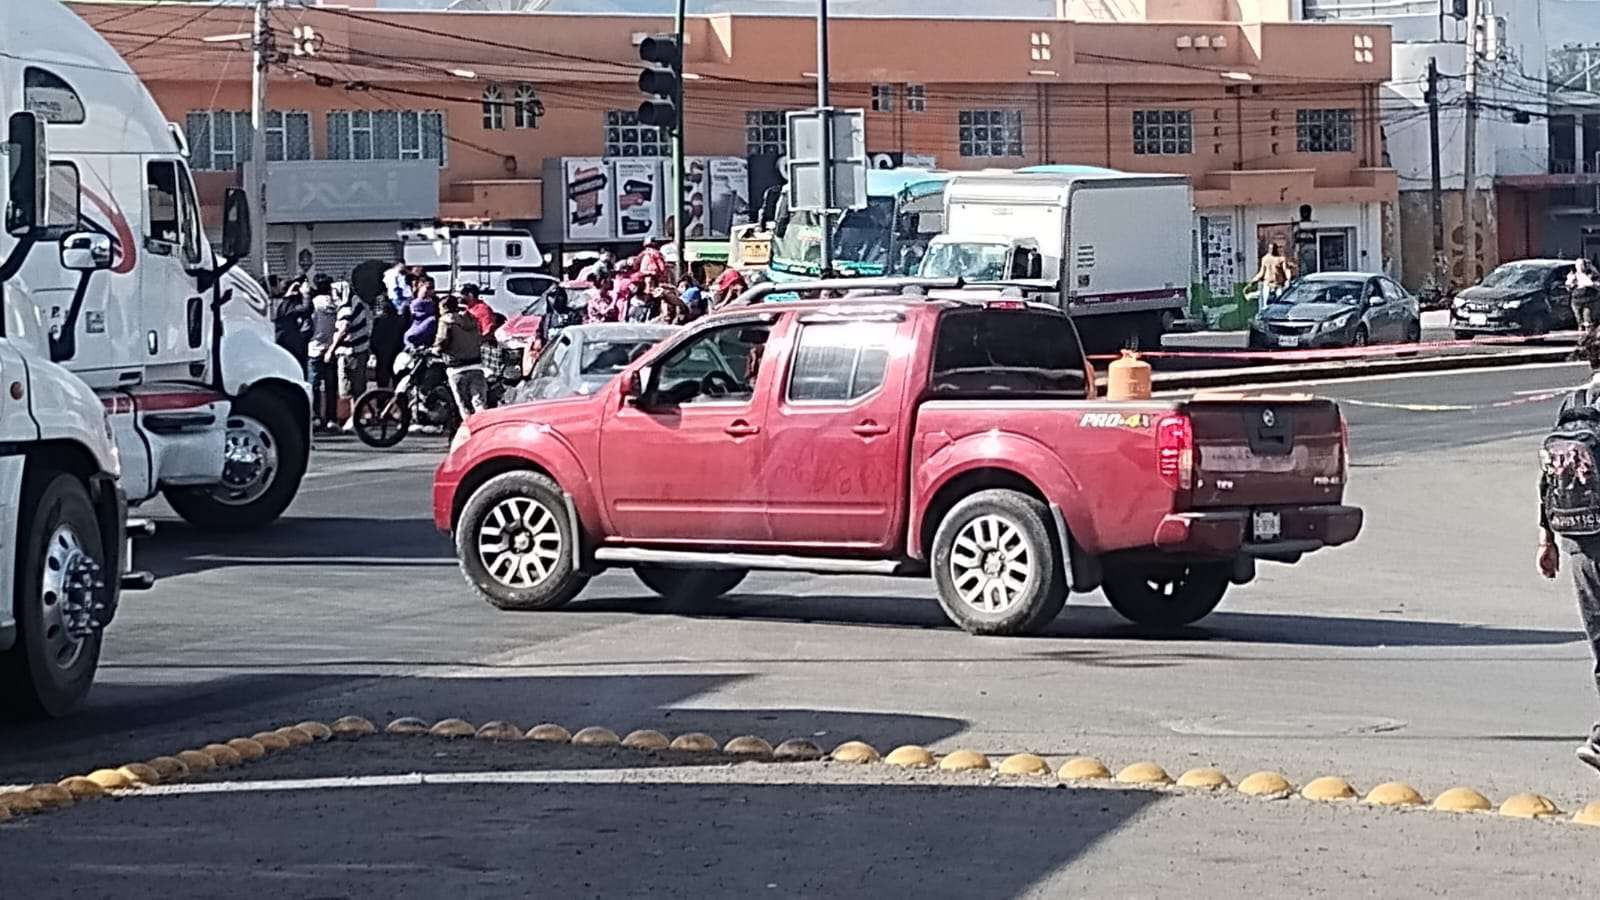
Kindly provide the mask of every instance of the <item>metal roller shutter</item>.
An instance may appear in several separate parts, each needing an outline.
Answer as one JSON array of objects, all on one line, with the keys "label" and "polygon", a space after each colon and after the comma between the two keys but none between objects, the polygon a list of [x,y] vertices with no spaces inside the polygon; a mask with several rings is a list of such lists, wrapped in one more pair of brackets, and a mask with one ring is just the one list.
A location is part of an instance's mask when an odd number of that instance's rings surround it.
[{"label": "metal roller shutter", "polygon": [[353,269],[362,262],[375,259],[391,263],[399,259],[400,250],[398,241],[352,241],[314,243],[313,248],[315,258],[313,273],[326,275],[337,280],[348,279]]},{"label": "metal roller shutter", "polygon": [[293,244],[285,242],[276,242],[267,244],[267,253],[268,271],[286,280],[299,274],[293,267]]}]

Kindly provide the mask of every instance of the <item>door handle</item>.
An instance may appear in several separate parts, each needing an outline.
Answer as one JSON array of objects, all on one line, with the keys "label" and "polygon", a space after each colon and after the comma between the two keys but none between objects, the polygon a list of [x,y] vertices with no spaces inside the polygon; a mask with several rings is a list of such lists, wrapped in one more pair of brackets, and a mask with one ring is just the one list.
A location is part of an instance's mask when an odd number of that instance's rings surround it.
[{"label": "door handle", "polygon": [[760,433],[760,428],[743,420],[736,420],[724,428],[725,433],[731,436],[738,437],[742,437],[753,436]]},{"label": "door handle", "polygon": [[871,420],[866,420],[851,429],[854,434],[864,437],[880,436],[889,433],[890,429],[888,425],[883,425]]}]

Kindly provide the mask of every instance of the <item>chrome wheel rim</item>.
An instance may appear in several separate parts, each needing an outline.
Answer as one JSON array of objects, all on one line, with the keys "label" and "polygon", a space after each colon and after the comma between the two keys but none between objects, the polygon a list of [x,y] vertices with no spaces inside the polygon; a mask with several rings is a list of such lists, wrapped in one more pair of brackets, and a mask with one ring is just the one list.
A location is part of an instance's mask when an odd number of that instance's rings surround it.
[{"label": "chrome wheel rim", "polygon": [[564,543],[560,521],[552,510],[542,502],[530,497],[511,497],[497,502],[484,517],[477,533],[477,553],[485,571],[497,582],[510,589],[524,590],[538,586],[550,578],[560,562]]},{"label": "chrome wheel rim", "polygon": [[1004,613],[1022,603],[1035,579],[1036,563],[1025,535],[1014,523],[998,515],[984,515],[967,522],[957,534],[951,552],[949,566],[952,584],[960,601],[969,607],[985,614]]},{"label": "chrome wheel rim", "polygon": [[280,467],[277,443],[271,429],[253,417],[236,415],[229,417],[225,436],[224,463],[221,482],[213,491],[214,498],[225,505],[246,506],[258,500],[267,493],[277,478]]},{"label": "chrome wheel rim", "polygon": [[45,655],[48,662],[60,671],[70,671],[80,659],[97,629],[95,615],[99,607],[98,597],[103,586],[100,576],[100,566],[87,551],[83,539],[71,524],[61,524],[51,535],[45,549],[40,580],[40,597]]}]

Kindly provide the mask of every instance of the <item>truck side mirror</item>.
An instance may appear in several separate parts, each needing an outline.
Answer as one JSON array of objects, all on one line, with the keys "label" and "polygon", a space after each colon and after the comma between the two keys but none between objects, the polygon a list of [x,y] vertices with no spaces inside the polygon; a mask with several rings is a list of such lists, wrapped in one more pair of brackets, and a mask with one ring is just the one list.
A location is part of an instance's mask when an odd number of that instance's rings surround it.
[{"label": "truck side mirror", "polygon": [[113,260],[113,246],[110,236],[94,232],[77,232],[64,237],[60,244],[60,262],[63,269],[83,272],[103,270],[111,267]]},{"label": "truck side mirror", "polygon": [[222,241],[221,255],[227,260],[236,261],[249,255],[252,235],[252,224],[249,211],[248,196],[245,190],[238,188],[230,188],[225,191],[224,200]]},{"label": "truck side mirror", "polygon": [[5,147],[8,162],[9,198],[5,215],[6,232],[15,237],[27,237],[45,225],[47,218],[49,162],[44,125],[34,113],[23,111],[12,114],[8,121],[8,135]]}]

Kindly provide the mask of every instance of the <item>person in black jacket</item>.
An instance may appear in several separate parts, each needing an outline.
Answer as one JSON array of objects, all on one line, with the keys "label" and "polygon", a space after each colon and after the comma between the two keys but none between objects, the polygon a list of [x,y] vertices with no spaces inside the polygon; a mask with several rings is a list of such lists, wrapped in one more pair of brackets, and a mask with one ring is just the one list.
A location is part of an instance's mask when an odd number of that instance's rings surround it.
[{"label": "person in black jacket", "polygon": [[310,296],[305,290],[305,278],[298,278],[289,282],[276,302],[274,317],[275,341],[295,357],[303,371],[307,370],[309,350],[308,345],[312,332],[311,319],[312,305]]},{"label": "person in black jacket", "polygon": [[[1558,539],[1549,522],[1545,505],[1548,483],[1542,474],[1540,484],[1540,536],[1537,560],[1540,573],[1549,580],[1558,576],[1563,550],[1568,557],[1581,617],[1596,662],[1593,673],[1596,688],[1600,691],[1600,537],[1567,537]],[[1570,393],[1562,405],[1557,422],[1580,403],[1600,404],[1600,331],[1590,328],[1579,343],[1579,356],[1588,362],[1593,375],[1586,388]],[[1600,721],[1593,726],[1587,740],[1576,749],[1576,756],[1586,764],[1600,771]]]}]

